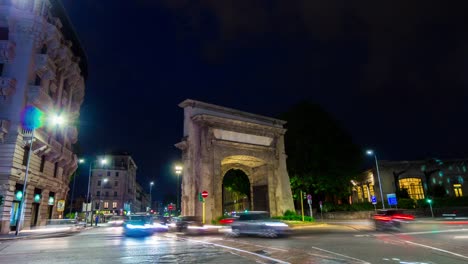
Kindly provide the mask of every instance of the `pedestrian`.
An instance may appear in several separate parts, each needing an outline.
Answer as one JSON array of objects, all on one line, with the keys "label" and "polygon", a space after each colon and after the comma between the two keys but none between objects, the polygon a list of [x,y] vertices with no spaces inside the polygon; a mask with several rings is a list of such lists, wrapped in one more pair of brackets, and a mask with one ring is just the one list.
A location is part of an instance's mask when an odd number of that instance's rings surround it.
[{"label": "pedestrian", "polygon": [[96,215],[95,221],[95,225],[96,227],[99,221],[99,215]]}]

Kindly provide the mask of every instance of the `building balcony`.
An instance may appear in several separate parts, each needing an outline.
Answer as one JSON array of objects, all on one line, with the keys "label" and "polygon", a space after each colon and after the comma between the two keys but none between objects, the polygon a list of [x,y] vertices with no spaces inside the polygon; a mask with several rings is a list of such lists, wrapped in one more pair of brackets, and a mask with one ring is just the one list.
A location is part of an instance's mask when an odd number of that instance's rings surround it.
[{"label": "building balcony", "polygon": [[46,112],[48,112],[53,109],[53,101],[52,99],[41,86],[36,86],[30,85],[27,92],[28,103],[33,104],[42,110]]},{"label": "building balcony", "polygon": [[8,40],[0,40],[0,63],[8,63],[12,61],[15,57],[16,44],[12,41]]},{"label": "building balcony", "polygon": [[59,165],[64,167],[68,167],[68,166],[72,161],[73,163],[73,155],[72,151],[71,151],[64,146],[62,146],[62,153],[60,157]]},{"label": "building balcony", "polygon": [[14,94],[16,90],[16,79],[12,78],[0,77],[0,96],[6,97],[10,96]]},{"label": "building balcony", "polygon": [[61,157],[62,153],[62,145],[52,137],[49,137],[49,141],[48,143],[50,151],[47,153],[47,157],[49,161],[56,161]]},{"label": "building balcony", "polygon": [[[35,154],[40,155],[41,155],[49,151],[48,147],[48,136],[46,132],[45,132],[41,129],[36,129],[34,132],[33,151],[34,149]],[[32,131],[23,129],[21,131],[23,138],[24,143],[27,144],[31,139],[32,135]]]},{"label": "building balcony", "polygon": [[36,54],[35,61],[35,69],[39,76],[44,79],[50,80],[55,79],[55,74],[57,70],[57,69],[53,61],[50,57],[49,54]]},{"label": "building balcony", "polygon": [[10,121],[8,120],[0,120],[0,143],[3,143],[5,137],[8,132],[10,125]]}]

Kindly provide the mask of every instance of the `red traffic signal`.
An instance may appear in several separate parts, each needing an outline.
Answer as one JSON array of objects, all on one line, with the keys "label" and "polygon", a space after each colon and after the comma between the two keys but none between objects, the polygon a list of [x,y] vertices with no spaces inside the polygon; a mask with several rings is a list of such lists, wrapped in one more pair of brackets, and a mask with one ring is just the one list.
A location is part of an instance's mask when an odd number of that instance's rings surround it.
[{"label": "red traffic signal", "polygon": [[205,198],[209,197],[208,196],[208,192],[207,191],[203,191],[202,193],[202,197]]},{"label": "red traffic signal", "polygon": [[168,210],[173,210],[173,206],[171,204],[168,206]]}]

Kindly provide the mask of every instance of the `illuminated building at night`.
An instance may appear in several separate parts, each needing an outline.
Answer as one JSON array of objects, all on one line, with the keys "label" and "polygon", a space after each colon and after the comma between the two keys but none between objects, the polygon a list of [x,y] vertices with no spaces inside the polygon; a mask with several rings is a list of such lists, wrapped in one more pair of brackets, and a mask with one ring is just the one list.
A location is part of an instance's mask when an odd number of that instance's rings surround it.
[{"label": "illuminated building at night", "polygon": [[[28,229],[32,227],[46,225],[47,219],[63,217],[63,206],[67,196],[70,177],[77,168],[77,157],[73,151],[73,145],[77,143],[78,135],[76,124],[84,97],[86,72],[86,58],[62,5],[58,0],[27,0],[22,1],[0,0],[0,192],[3,202],[0,206],[0,224],[1,234],[16,229],[20,201],[24,200],[24,220],[20,229]],[[32,131],[25,130],[21,124],[21,112],[27,105],[37,107],[47,120],[53,113],[62,115],[68,122],[63,126],[50,126],[46,124],[35,129],[32,146],[30,146]],[[24,181],[29,160],[29,167],[25,194],[23,193]]]}]

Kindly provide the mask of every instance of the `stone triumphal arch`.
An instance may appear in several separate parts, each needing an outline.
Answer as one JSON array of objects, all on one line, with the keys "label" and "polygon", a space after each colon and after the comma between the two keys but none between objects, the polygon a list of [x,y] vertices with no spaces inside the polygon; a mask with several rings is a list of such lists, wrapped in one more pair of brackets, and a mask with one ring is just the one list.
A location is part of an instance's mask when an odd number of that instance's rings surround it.
[{"label": "stone triumphal arch", "polygon": [[199,193],[206,190],[209,196],[206,200],[206,223],[210,222],[223,214],[227,207],[223,202],[226,198],[226,194],[223,188],[223,180],[226,174],[234,172],[245,174],[248,181],[248,191],[243,200],[243,209],[269,211],[272,216],[282,215],[286,210],[294,210],[293,202],[288,173],[286,167],[286,156],[284,146],[285,121],[280,120],[188,99],[178,105],[184,109],[184,138],[175,146],[182,150],[182,158],[183,162],[181,211],[182,215],[202,216],[202,204],[198,198]]}]

